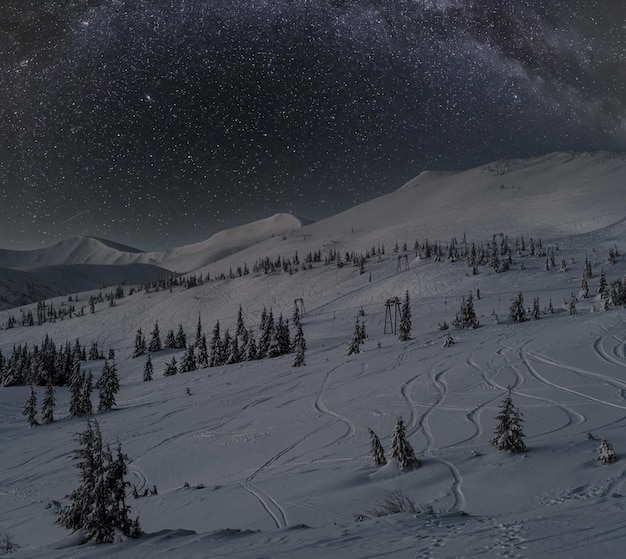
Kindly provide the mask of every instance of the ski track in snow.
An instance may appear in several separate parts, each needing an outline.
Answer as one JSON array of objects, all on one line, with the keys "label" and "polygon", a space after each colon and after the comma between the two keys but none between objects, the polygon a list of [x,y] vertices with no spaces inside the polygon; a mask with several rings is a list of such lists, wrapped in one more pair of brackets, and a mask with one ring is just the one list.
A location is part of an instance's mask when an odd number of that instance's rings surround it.
[{"label": "ski track in snow", "polygon": [[324,448],[332,444],[336,444],[348,437],[354,436],[356,429],[354,423],[347,418],[329,409],[323,402],[323,396],[328,386],[333,373],[343,365],[339,365],[329,370],[326,374],[321,388],[318,394],[314,405],[315,409],[322,413],[333,417],[346,424],[347,428],[347,432],[337,439],[327,444]]}]

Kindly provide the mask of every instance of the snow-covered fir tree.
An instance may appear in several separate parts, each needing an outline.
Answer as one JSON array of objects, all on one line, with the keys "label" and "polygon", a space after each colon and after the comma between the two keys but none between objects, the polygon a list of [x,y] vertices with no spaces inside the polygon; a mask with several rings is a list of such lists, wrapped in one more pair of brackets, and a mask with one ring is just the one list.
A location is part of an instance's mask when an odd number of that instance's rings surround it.
[{"label": "snow-covered fir tree", "polygon": [[567,302],[567,306],[568,314],[571,315],[575,315],[577,311],[576,304],[577,306],[578,301],[576,297],[573,292],[570,295],[569,301]]},{"label": "snow-covered fir tree", "polygon": [[151,334],[151,338],[147,348],[150,353],[159,352],[162,348],[162,344],[160,336],[160,332],[158,322],[157,320]]},{"label": "snow-covered fir tree", "polygon": [[42,405],[42,419],[44,424],[52,423],[54,420],[54,409],[56,404],[55,389],[51,382],[49,382],[46,387],[44,398]]},{"label": "snow-covered fir tree", "polygon": [[114,359],[113,361],[105,360],[101,377],[98,382],[99,396],[98,410],[105,410],[110,409],[116,405],[115,397],[119,390],[119,381],[117,373],[117,369]]},{"label": "snow-covered fir tree", "polygon": [[22,411],[22,414],[27,418],[30,428],[39,424],[36,418],[37,412],[37,395],[32,385],[30,391],[29,397],[26,402]]},{"label": "snow-covered fir tree", "polygon": [[370,436],[370,444],[372,459],[376,466],[383,466],[387,464],[387,458],[386,460],[384,449],[381,443],[379,438],[371,428],[367,428]]},{"label": "snow-covered fir tree", "polygon": [[89,371],[84,375],[80,397],[79,405],[80,413],[77,415],[90,415],[93,411],[91,399],[91,395],[93,390],[93,374]]},{"label": "snow-covered fir tree", "polygon": [[81,410],[81,403],[83,380],[83,376],[79,370],[78,374],[72,374],[70,388],[70,406],[69,410],[71,416],[78,416],[82,415]]},{"label": "snow-covered fir tree", "polygon": [[176,337],[172,328],[167,332],[166,337],[164,343],[164,347],[167,349],[176,349],[177,347]]},{"label": "snow-covered fir tree", "polygon": [[269,356],[270,346],[274,337],[274,321],[272,308],[269,313],[268,312],[264,321],[262,319],[264,326],[262,329],[259,341],[257,354],[259,359],[263,359]]},{"label": "snow-covered fir tree", "polygon": [[246,330],[243,318],[241,305],[239,305],[236,324],[236,335],[240,340],[244,340],[243,339],[246,334]]},{"label": "snow-covered fir tree", "polygon": [[412,447],[406,438],[406,429],[403,418],[400,415],[397,419],[396,424],[391,434],[390,451],[389,455],[391,459],[395,459],[399,464],[402,470],[420,467],[420,462],[416,457]]},{"label": "snow-covered fir tree", "polygon": [[146,340],[141,328],[140,327],[137,331],[134,345],[133,358],[135,358],[145,354],[147,350]]},{"label": "snow-covered fir tree", "polygon": [[583,277],[587,278],[588,279],[593,277],[592,267],[587,257],[586,256],[584,264]]},{"label": "snow-covered fir tree", "polygon": [[464,328],[476,328],[480,325],[476,315],[473,303],[473,295],[470,293],[467,298],[463,297],[461,303],[460,309],[456,314],[452,324],[457,327]]},{"label": "snow-covered fir tree", "polygon": [[579,298],[581,299],[585,299],[589,297],[589,289],[587,280],[585,276],[583,275],[581,279],[580,285]]},{"label": "snow-covered fir tree", "polygon": [[144,366],[143,377],[143,381],[152,381],[154,376],[154,372],[153,365],[151,357],[151,354],[148,354],[148,357]]},{"label": "snow-covered fir tree", "polygon": [[202,334],[199,342],[197,345],[197,356],[196,360],[199,368],[207,368],[209,365],[209,357],[207,343],[206,338],[204,334]]},{"label": "snow-covered fir tree", "polygon": [[293,343],[293,351],[295,354],[293,365],[295,367],[305,366],[306,363],[305,358],[306,346],[306,342],[303,331],[302,326],[300,322],[298,322],[296,332]]},{"label": "snow-covered fir tree", "polygon": [[185,349],[187,346],[187,338],[183,328],[182,324],[179,324],[175,339],[175,347],[179,349]]},{"label": "snow-covered fir tree", "polygon": [[363,341],[363,331],[361,325],[360,319],[357,315],[353,335],[347,350],[346,354],[349,355],[360,353],[360,348]]},{"label": "snow-covered fir tree", "polygon": [[[203,337],[203,330],[201,316],[202,315],[198,314],[198,319],[196,329],[196,335],[195,344],[196,348],[200,344]],[[205,340],[205,348],[206,346],[206,338]]]},{"label": "snow-covered fir tree", "polygon": [[120,532],[127,537],[136,538],[142,534],[138,520],[130,520],[129,515],[130,511],[125,502],[125,495],[128,484],[124,480],[124,476],[127,472],[126,463],[127,458],[118,443],[118,454],[115,460],[108,445],[103,444],[99,422],[89,418],[85,432],[76,434],[75,438],[80,447],[73,452],[77,461],[76,466],[80,472],[80,485],[67,496],[70,502],[59,510],[56,522],[66,529],[80,533],[80,542],[111,543],[116,540],[116,532]]},{"label": "snow-covered fir tree", "polygon": [[407,289],[401,310],[400,322],[398,330],[399,334],[399,341],[407,341],[411,339],[412,321],[412,316],[411,311],[409,294]]},{"label": "snow-covered fir tree", "polygon": [[222,344],[220,330],[220,324],[219,320],[217,320],[213,329],[212,333],[212,337],[210,345],[209,360],[209,366],[212,367],[218,366],[222,364],[224,359],[223,356]]},{"label": "snow-covered fir tree", "polygon": [[186,350],[185,355],[181,364],[180,371],[182,373],[197,370],[197,363],[194,348],[191,344]]},{"label": "snow-covered fir tree", "polygon": [[606,439],[602,439],[600,447],[597,450],[597,460],[605,464],[613,463],[617,461],[617,457],[613,447]]},{"label": "snow-covered fir tree", "polygon": [[226,360],[226,364],[234,364],[238,363],[242,361],[240,349],[238,335],[233,338],[229,340],[228,347],[228,355]]},{"label": "snow-covered fir tree", "polygon": [[533,300],[533,305],[531,311],[531,318],[532,320],[536,320],[540,319],[540,310],[539,297],[535,297]]},{"label": "snow-covered fir tree", "polygon": [[251,328],[248,333],[248,341],[246,349],[246,355],[245,357],[247,361],[253,361],[258,359],[257,348],[256,342]]},{"label": "snow-covered fir tree", "polygon": [[292,318],[293,323],[296,328],[300,323],[301,319],[299,305],[297,299],[294,303]]},{"label": "snow-covered fir tree", "polygon": [[524,300],[521,291],[512,299],[509,311],[509,315],[512,320],[518,323],[526,321],[526,311],[524,305]]},{"label": "snow-covered fir tree", "polygon": [[164,376],[166,377],[173,376],[177,374],[178,374],[178,368],[177,364],[176,359],[173,355],[172,358],[170,362],[166,362],[166,368],[164,372]]},{"label": "snow-covered fir tree", "polygon": [[491,444],[499,450],[509,451],[515,453],[522,453],[527,451],[524,440],[525,436],[521,425],[522,421],[521,414],[513,404],[511,389],[509,389],[507,395],[499,407],[499,412],[495,419],[499,422],[495,429]]}]

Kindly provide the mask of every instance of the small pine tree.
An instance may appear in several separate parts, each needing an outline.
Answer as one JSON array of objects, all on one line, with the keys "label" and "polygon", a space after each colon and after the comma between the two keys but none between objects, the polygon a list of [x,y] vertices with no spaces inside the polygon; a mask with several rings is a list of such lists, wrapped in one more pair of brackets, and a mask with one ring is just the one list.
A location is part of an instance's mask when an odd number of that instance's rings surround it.
[{"label": "small pine tree", "polygon": [[236,336],[241,339],[243,339],[246,333],[246,330],[242,314],[242,308],[240,304],[239,306],[236,325]]},{"label": "small pine tree", "polygon": [[187,338],[183,328],[182,324],[179,324],[179,325],[175,339],[175,347],[179,349],[185,349],[187,346]]},{"label": "small pine tree", "polygon": [[511,388],[499,408],[499,412],[496,418],[498,421],[491,444],[499,450],[509,451],[515,453],[522,453],[527,451],[524,441],[524,434],[521,426],[522,420],[520,412],[516,409],[512,401]]},{"label": "small pine tree", "polygon": [[452,322],[454,326],[462,328],[469,328],[473,329],[479,327],[479,322],[476,316],[473,303],[473,295],[470,293],[467,298],[463,297],[459,311],[456,313],[455,318]]},{"label": "small pine tree", "polygon": [[105,410],[110,409],[116,405],[115,396],[119,390],[119,381],[115,361],[111,361],[105,360],[101,377],[98,382],[99,392],[99,401],[98,410]]},{"label": "small pine tree", "polygon": [[207,368],[209,365],[209,357],[206,338],[204,334],[202,334],[200,340],[200,341],[197,345],[197,363],[198,367],[203,368]]},{"label": "small pine tree", "polygon": [[164,374],[165,377],[173,376],[177,374],[178,374],[178,368],[176,360],[174,356],[173,356],[170,362],[166,364],[166,368]]},{"label": "small pine tree", "polygon": [[407,341],[411,339],[412,319],[410,304],[409,294],[407,289],[401,310],[399,329],[399,341]]},{"label": "small pine tree", "polygon": [[526,321],[526,312],[524,306],[524,300],[521,291],[512,299],[511,304],[509,310],[509,315],[513,321],[518,323]]},{"label": "small pine tree", "polygon": [[575,315],[577,311],[576,306],[576,305],[578,301],[576,297],[572,291],[568,304],[568,314],[571,315]]},{"label": "small pine tree", "polygon": [[536,320],[540,319],[540,310],[539,297],[535,297],[533,301],[533,304],[531,312],[531,319]]},{"label": "small pine tree", "polygon": [[209,361],[209,366],[212,367],[218,366],[222,364],[224,360],[220,330],[220,325],[219,320],[217,320],[213,329],[211,342],[210,346]]},{"label": "small pine tree", "polygon": [[416,457],[413,449],[406,438],[406,430],[403,419],[399,416],[391,436],[391,441],[390,458],[397,460],[402,470],[420,467],[420,463]]},{"label": "small pine tree", "polygon": [[583,274],[583,276],[581,279],[580,285],[579,298],[581,299],[585,299],[589,297],[589,292],[588,283],[586,278]]},{"label": "small pine tree", "polygon": [[145,337],[140,327],[136,334],[134,346],[133,358],[135,358],[145,354],[147,349]]},{"label": "small pine tree", "polygon": [[298,322],[293,344],[295,356],[293,364],[293,367],[305,366],[306,362],[305,363],[306,341],[303,332],[302,325]]},{"label": "small pine tree", "polygon": [[378,437],[374,431],[369,427],[368,430],[370,437],[371,452],[373,461],[376,466],[383,466],[387,464],[384,449]]},{"label": "small pine tree", "polygon": [[160,336],[160,332],[158,324],[158,321],[156,321],[152,332],[150,341],[148,345],[148,351],[151,353],[157,352],[162,349],[162,345]]},{"label": "small pine tree", "polygon": [[30,388],[30,393],[29,397],[24,406],[22,413],[27,419],[30,427],[38,425],[38,421],[36,420],[37,408],[37,396],[34,390],[33,385]]},{"label": "small pine tree", "polygon": [[[200,344],[203,337],[203,330],[202,325],[201,316],[202,315],[198,314],[198,320],[196,330],[196,336],[195,345],[197,346]],[[206,339],[205,341],[205,347],[206,345]]]},{"label": "small pine tree", "polygon": [[362,335],[363,334],[360,321],[358,316],[356,319],[355,327],[351,341],[347,349],[347,355],[351,355],[353,354],[360,353],[360,347],[363,341]]},{"label": "small pine tree", "polygon": [[177,348],[176,336],[175,335],[173,329],[169,329],[167,333],[165,338],[164,347],[167,349],[173,349]]},{"label": "small pine tree", "polygon": [[154,372],[153,367],[151,356],[151,354],[148,354],[148,358],[146,362],[144,367],[143,378],[144,381],[152,381],[153,379]]},{"label": "small pine tree", "polygon": [[602,439],[600,447],[597,450],[597,460],[605,464],[613,463],[617,461],[617,457],[614,450],[613,446],[609,442],[604,439]]},{"label": "small pine tree", "polygon": [[93,410],[91,399],[91,394],[93,390],[93,378],[92,373],[88,371],[87,374],[84,375],[83,380],[79,404],[80,413],[77,415],[90,415]]},{"label": "small pine tree", "polygon": [[197,363],[193,346],[190,345],[186,350],[184,359],[181,365],[181,372],[189,372],[197,370]]},{"label": "small pine tree", "polygon": [[44,397],[44,400],[42,406],[42,418],[44,423],[48,424],[54,422],[54,410],[56,402],[55,397],[55,391],[54,386],[50,383],[48,383]]}]

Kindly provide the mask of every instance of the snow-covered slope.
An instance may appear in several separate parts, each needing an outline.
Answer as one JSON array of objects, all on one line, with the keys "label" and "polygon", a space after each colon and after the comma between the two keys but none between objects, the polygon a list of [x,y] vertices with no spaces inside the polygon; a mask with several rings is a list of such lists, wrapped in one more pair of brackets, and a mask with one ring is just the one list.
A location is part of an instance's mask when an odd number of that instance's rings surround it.
[{"label": "snow-covered slope", "polygon": [[[84,429],[84,420],[68,417],[68,388],[58,388],[57,422],[30,428],[21,413],[29,387],[0,388],[0,443],[2,450],[0,529],[22,546],[16,557],[58,558],[317,557],[352,559],[374,556],[407,558],[516,557],[585,559],[594,554],[619,557],[626,543],[626,430],[626,309],[601,310],[596,294],[602,267],[609,282],[626,277],[626,207],[619,158],[555,155],[536,162],[511,162],[505,175],[487,167],[456,180],[467,187],[480,177],[547,176],[535,168],[553,169],[548,185],[571,185],[586,172],[582,161],[606,171],[599,191],[588,189],[571,198],[526,179],[525,188],[494,198],[489,188],[481,205],[469,206],[479,189],[465,199],[459,185],[454,196],[469,205],[459,221],[429,218],[441,235],[427,233],[404,206],[412,189],[435,208],[453,204],[447,192],[418,193],[426,177],[376,202],[368,203],[327,221],[325,230],[314,224],[262,242],[208,266],[216,270],[274,253],[289,258],[319,249],[325,258],[334,248],[358,252],[385,242],[386,253],[370,255],[361,274],[358,267],[319,262],[290,274],[280,270],[203,283],[197,287],[136,293],[118,301],[115,308],[101,302],[95,313],[34,327],[0,330],[0,349],[7,357],[15,344],[39,344],[47,334],[60,344],[79,338],[85,346],[96,340],[105,351],[114,347],[121,385],[115,410],[95,413],[106,439],[120,441],[129,457],[129,479],[141,493],[156,486],[159,494],[128,500],[147,534],[142,539],[101,546],[72,546],[75,539],[54,523],[59,501],[79,484],[72,456],[73,434]],[[303,326],[308,348],[305,367],[292,368],[293,356],[208,368],[164,378],[165,363],[184,352],[170,349],[154,353],[155,380],[142,382],[145,357],[131,358],[136,328],[149,333],[158,319],[162,334],[181,325],[193,341],[199,315],[208,338],[216,320],[233,334],[240,304],[246,324],[257,337],[263,306],[289,318],[297,298],[304,302]],[[514,255],[510,271],[498,274],[482,264],[475,276],[465,263],[414,257],[414,235],[444,242],[467,231],[468,242],[479,241],[490,247],[493,233],[508,233],[511,246],[517,234],[505,226],[508,211],[510,224],[555,252],[556,266],[546,271],[546,256]],[[376,431],[386,449],[398,414],[404,418],[409,439],[423,467],[402,473],[393,462],[379,469],[370,462],[368,427]],[[514,402],[523,414],[528,454],[518,455],[496,451],[490,444],[498,407],[510,386]],[[412,340],[403,343],[389,333],[385,300],[409,292],[413,314]],[[398,488],[426,511],[356,521]],[[465,296],[479,292],[474,302],[480,324],[476,330],[438,329],[445,320],[450,325]],[[520,290],[528,307],[537,296],[542,310],[540,319],[517,324],[508,317],[510,301]],[[579,291],[585,259],[593,266],[589,298],[580,300],[572,316],[563,302]],[[360,354],[345,356],[358,314],[369,336]],[[605,466],[595,460],[601,437],[611,441],[619,461]],[[399,265],[390,241],[409,244],[408,268]],[[550,211],[549,224],[529,210],[542,212],[542,191]],[[99,376],[103,361],[88,361],[82,367]],[[618,248],[616,263],[606,263],[607,250]],[[0,312],[2,326],[15,310]],[[448,332],[456,343],[443,349]],[[396,227],[391,216],[405,215]]]}]

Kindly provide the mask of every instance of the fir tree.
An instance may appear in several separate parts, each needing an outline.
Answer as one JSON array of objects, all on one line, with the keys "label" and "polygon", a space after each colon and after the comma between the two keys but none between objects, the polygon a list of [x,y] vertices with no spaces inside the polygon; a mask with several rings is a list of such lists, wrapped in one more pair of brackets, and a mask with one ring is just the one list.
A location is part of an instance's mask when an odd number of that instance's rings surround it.
[{"label": "fir tree", "polygon": [[73,374],[71,378],[70,393],[70,406],[69,410],[71,416],[78,416],[82,415],[81,408],[82,387],[84,379],[82,373],[81,375],[79,371],[78,374]]},{"label": "fir tree", "polygon": [[360,353],[360,347],[363,341],[362,337],[363,333],[362,331],[359,317],[357,315],[353,336],[347,349],[347,355],[351,355],[353,354]]},{"label": "fir tree", "polygon": [[536,320],[540,319],[540,310],[539,297],[535,297],[533,301],[533,304],[531,312],[531,319]]},{"label": "fir tree", "polygon": [[257,348],[256,342],[253,333],[250,328],[248,335],[248,340],[246,358],[247,361],[253,361],[258,359]]},{"label": "fir tree", "polygon": [[229,351],[228,356],[226,360],[226,364],[234,364],[238,363],[242,360],[241,357],[239,343],[239,339],[236,335],[229,343]]},{"label": "fir tree", "polygon": [[207,368],[209,365],[209,357],[206,339],[205,335],[203,334],[200,339],[200,341],[197,345],[197,363],[198,367],[203,368]]},{"label": "fir tree", "polygon": [[30,393],[29,397],[24,406],[22,413],[27,419],[30,427],[38,425],[38,421],[36,420],[37,408],[37,396],[34,390],[33,385],[30,388]]},{"label": "fir tree", "polygon": [[[196,330],[196,338],[195,342],[196,348],[201,343],[203,336],[203,332],[202,325],[201,316],[202,315],[198,314],[198,320]],[[205,340],[205,349],[206,347],[206,338]]]},{"label": "fir tree", "polygon": [[597,460],[605,464],[613,463],[617,461],[617,457],[614,450],[613,446],[609,442],[604,439],[602,439],[600,447],[597,450]]},{"label": "fir tree", "polygon": [[583,277],[587,278],[588,279],[593,277],[592,267],[587,257],[586,256],[584,266]]},{"label": "fir tree", "polygon": [[153,379],[154,372],[153,367],[151,356],[151,354],[148,354],[148,357],[144,367],[143,378],[144,381],[152,381]]},{"label": "fir tree", "polygon": [[42,414],[43,422],[47,424],[54,422],[54,410],[56,402],[55,397],[55,391],[54,386],[50,383],[48,383],[45,393],[42,408]]},{"label": "fir tree", "polygon": [[98,421],[88,419],[86,430],[74,436],[80,447],[73,452],[78,461],[76,465],[80,472],[80,485],[67,496],[69,503],[59,511],[56,522],[66,529],[81,532],[81,543],[92,541],[98,543],[112,543],[118,530],[128,537],[136,538],[142,535],[138,520],[129,521],[129,509],[125,503],[125,494],[128,483],[124,481],[124,476],[127,472],[126,463],[127,458],[118,443],[118,453],[115,460],[108,445],[104,445]]},{"label": "fir tree", "polygon": [[221,365],[223,361],[223,357],[221,337],[220,332],[220,325],[219,320],[217,320],[214,327],[212,334],[212,338],[210,347],[209,362],[209,366],[213,367]]},{"label": "fir tree", "polygon": [[293,344],[295,356],[293,364],[293,367],[305,366],[306,362],[305,363],[306,341],[303,332],[302,325],[298,322]]},{"label": "fir tree", "polygon": [[294,302],[294,307],[293,309],[292,320],[296,328],[300,323],[301,318],[300,316],[300,312],[297,300],[295,301]]},{"label": "fir tree", "polygon": [[151,353],[157,352],[162,349],[162,345],[160,336],[160,332],[158,324],[158,321],[156,321],[152,332],[150,341],[148,345],[148,351]]},{"label": "fir tree", "polygon": [[176,336],[175,335],[173,329],[169,329],[167,333],[165,338],[164,347],[167,349],[173,349],[177,348]]},{"label": "fir tree", "polygon": [[576,306],[576,305],[578,301],[576,297],[572,291],[568,304],[568,314],[571,315],[575,315],[577,311]]},{"label": "fir tree", "polygon": [[521,426],[522,421],[520,412],[515,407],[512,401],[511,388],[499,408],[499,412],[495,419],[498,421],[491,444],[499,450],[509,451],[515,453],[521,453],[526,452],[526,447],[524,441],[525,436]]},{"label": "fir tree", "polygon": [[242,314],[242,308],[240,304],[239,306],[236,325],[236,330],[235,334],[237,338],[243,339],[246,333],[246,330]]},{"label": "fir tree", "polygon": [[585,276],[583,275],[581,279],[580,285],[579,298],[581,299],[585,299],[589,297],[589,290],[587,280]]},{"label": "fir tree", "polygon": [[98,410],[105,410],[110,409],[116,405],[115,396],[119,390],[119,383],[115,361],[111,361],[105,360],[101,377],[98,382],[99,392],[99,401]]},{"label": "fir tree", "polygon": [[479,326],[479,322],[476,316],[473,303],[473,295],[470,293],[467,298],[463,297],[459,311],[456,313],[455,318],[452,322],[453,325],[463,328],[476,328]]},{"label": "fir tree", "polygon": [[411,339],[412,319],[410,304],[409,294],[407,289],[401,311],[399,329],[399,341],[407,341]]},{"label": "fir tree", "polygon": [[181,365],[180,372],[189,372],[197,370],[197,362],[196,360],[193,346],[190,345],[186,350],[184,359]]},{"label": "fir tree", "polygon": [[371,452],[373,461],[376,466],[383,466],[387,464],[384,450],[382,445],[378,437],[374,431],[369,427],[368,430],[370,436]]},{"label": "fir tree", "polygon": [[175,340],[175,347],[179,349],[185,349],[187,346],[187,339],[182,324],[179,324]]},{"label": "fir tree", "polygon": [[93,390],[93,378],[92,373],[88,371],[87,374],[84,375],[80,397],[79,406],[80,411],[78,415],[90,415],[93,411],[91,399],[91,394]]},{"label": "fir tree", "polygon": [[524,306],[523,294],[519,291],[517,296],[512,299],[511,304],[509,310],[509,315],[513,321],[518,323],[526,321],[526,312]]},{"label": "fir tree", "polygon": [[403,419],[399,416],[391,436],[391,441],[390,458],[396,460],[399,464],[402,470],[419,467],[420,463],[416,457],[413,449],[406,438],[406,430]]},{"label": "fir tree", "polygon": [[173,356],[170,362],[166,364],[166,368],[164,374],[165,377],[173,376],[177,374],[178,374],[178,368],[176,360],[174,356]]},{"label": "fir tree", "polygon": [[136,334],[134,346],[133,358],[135,358],[145,354],[147,349],[145,337],[140,327]]},{"label": "fir tree", "polygon": [[271,343],[274,338],[274,324],[273,311],[270,309],[269,313],[268,313],[264,322],[266,327],[262,328],[261,335],[258,346],[258,358],[262,359],[269,356],[269,352]]}]

